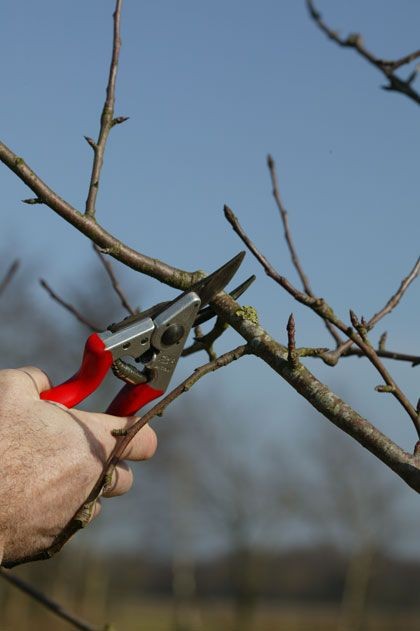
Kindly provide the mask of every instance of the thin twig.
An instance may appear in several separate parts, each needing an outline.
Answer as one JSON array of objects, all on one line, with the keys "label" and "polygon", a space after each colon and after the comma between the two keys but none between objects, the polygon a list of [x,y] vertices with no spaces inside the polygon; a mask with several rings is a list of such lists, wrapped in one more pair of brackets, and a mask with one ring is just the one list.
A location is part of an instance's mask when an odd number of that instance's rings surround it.
[{"label": "thin twig", "polygon": [[183,350],[182,355],[183,357],[188,356],[196,352],[204,350],[208,353],[209,359],[211,361],[217,358],[213,347],[214,342],[225,332],[229,325],[221,318],[217,318],[213,328],[208,333],[203,335],[195,336],[194,342],[188,347]]},{"label": "thin twig", "polygon": [[309,307],[321,318],[330,322],[346,335],[360,348],[375,367],[381,375],[387,385],[391,387],[393,396],[397,399],[413,421],[417,432],[420,438],[420,423],[417,412],[380,360],[374,349],[369,342],[364,340],[360,334],[340,320],[335,314],[333,310],[330,306],[324,299],[320,298],[311,297],[295,288],[285,277],[280,275],[261,252],[256,247],[245,232],[233,212],[229,207],[225,206],[224,210],[226,218],[229,222],[234,230],[264,268],[265,272],[299,302]]},{"label": "thin twig", "polygon": [[[413,367],[420,365],[420,356],[392,351],[381,348],[379,346],[374,350],[378,356],[382,358],[411,363]],[[304,347],[296,349],[300,357],[309,357],[318,358],[325,362],[325,355],[334,352],[327,348],[321,348]],[[353,356],[362,358],[365,357],[365,353],[360,348],[354,347],[352,342],[352,347],[346,351],[343,355],[344,358]]]},{"label": "thin twig", "polygon": [[[402,281],[398,289],[387,302],[383,308],[370,318],[366,325],[368,331],[370,331],[381,319],[392,311],[399,303],[404,294],[410,285],[418,276],[420,272],[420,258],[418,258],[414,266],[407,276]],[[326,353],[323,359],[328,365],[335,365],[342,355],[349,355],[348,351],[352,346],[353,342],[348,340],[341,344],[333,351]],[[380,343],[380,350],[383,351],[384,341],[383,337]],[[393,358],[388,355],[384,355],[382,352],[377,354],[383,357]],[[416,360],[408,360],[413,362]]]},{"label": "thin twig", "polygon": [[417,50],[396,60],[386,60],[378,59],[378,63],[383,66],[387,66],[395,70],[403,66],[411,63],[420,57],[420,50]]},{"label": "thin twig", "polygon": [[[386,359],[391,359],[396,361],[400,361],[407,362],[411,363],[413,367],[420,365],[420,356],[408,354],[377,348],[375,352],[380,357]],[[352,348],[345,352],[344,357],[350,356],[365,357],[364,353],[359,349],[352,346]]]},{"label": "thin twig", "polygon": [[288,362],[292,368],[296,368],[299,363],[299,355],[296,350],[295,331],[295,322],[293,313],[291,313],[288,320],[287,324],[288,344]]},{"label": "thin twig", "polygon": [[414,266],[407,276],[402,281],[398,289],[392,297],[388,301],[385,306],[368,321],[368,330],[372,329],[377,323],[381,319],[392,311],[398,304],[411,283],[420,275],[420,256]]},{"label": "thin twig", "polygon": [[113,125],[121,123],[127,117],[120,117],[120,119],[113,120],[115,100],[115,89],[119,56],[121,44],[120,31],[120,24],[122,0],[116,0],[115,10],[113,16],[114,25],[113,32],[113,46],[105,101],[100,120],[100,129],[98,139],[96,143],[89,138],[86,139],[92,148],[94,153],[94,157],[85,211],[85,215],[92,218],[95,216],[96,208],[96,201],[99,185],[101,171],[103,163],[105,148],[109,133]]},{"label": "thin twig", "polygon": [[0,575],[7,581],[22,591],[27,594],[60,618],[67,621],[75,628],[84,631],[99,631],[104,627],[93,626],[70,612],[60,604],[50,598],[19,577],[8,571],[0,568]]},{"label": "thin twig", "polygon": [[[271,179],[272,187],[272,193],[282,221],[284,230],[284,236],[291,256],[292,262],[298,274],[305,292],[310,296],[315,297],[308,278],[304,271],[296,250],[292,237],[288,219],[288,213],[282,201],[280,194],[277,174],[275,162],[270,154],[267,158],[267,163]],[[342,343],[342,339],[330,322],[325,321],[325,325],[338,346]]]},{"label": "thin twig", "polygon": [[120,300],[122,305],[132,316],[139,312],[131,306],[120,285],[117,279],[111,264],[95,243],[93,247],[110,279],[113,288]]},{"label": "thin twig", "polygon": [[12,262],[0,284],[0,295],[4,292],[8,285],[10,284],[18,269],[20,264],[20,262],[17,258],[16,260]]},{"label": "thin twig", "polygon": [[268,154],[267,163],[271,179],[273,196],[282,220],[284,231],[284,236],[287,243],[293,264],[301,280],[305,292],[310,296],[314,295],[311,288],[308,276],[305,273],[301,264],[295,247],[292,238],[288,218],[288,213],[281,199],[275,162],[272,156]]},{"label": "thin twig", "polygon": [[69,312],[82,324],[88,327],[92,331],[98,332],[103,331],[103,327],[98,327],[84,316],[71,304],[67,302],[57,294],[54,291],[44,279],[40,279],[40,285],[46,290],[50,297],[64,308]]},{"label": "thin twig", "polygon": [[249,353],[249,347],[246,343],[195,369],[193,373],[154,406],[142,417],[124,432],[116,431],[115,435],[118,439],[114,448],[103,468],[103,472],[84,503],[79,509],[63,530],[57,537],[49,549],[33,556],[21,559],[7,565],[8,568],[26,562],[50,558],[59,551],[68,540],[80,529],[86,526],[90,519],[94,505],[116,466],[123,456],[123,454],[134,437],[144,426],[157,416],[161,416],[168,405],[188,390],[205,375],[228,365],[243,356]]},{"label": "thin twig", "polygon": [[402,79],[395,74],[395,70],[405,65],[410,63],[420,57],[420,50],[417,50],[394,61],[381,59],[372,54],[365,46],[361,34],[353,33],[346,38],[340,37],[338,33],[327,25],[323,20],[321,14],[316,8],[313,0],[306,0],[307,7],[310,14],[314,21],[318,26],[327,36],[341,47],[352,48],[361,56],[383,73],[389,83],[383,87],[385,90],[398,92],[404,94],[419,105],[420,103],[420,94],[413,89],[411,85],[416,75],[416,71],[412,72],[406,80]]}]

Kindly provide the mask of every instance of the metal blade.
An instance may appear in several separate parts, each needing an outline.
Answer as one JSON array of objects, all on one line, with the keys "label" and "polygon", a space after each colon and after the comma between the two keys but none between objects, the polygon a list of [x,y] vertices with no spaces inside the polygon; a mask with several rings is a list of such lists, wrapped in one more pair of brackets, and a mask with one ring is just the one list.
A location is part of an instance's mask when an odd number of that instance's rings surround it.
[{"label": "metal blade", "polygon": [[[213,318],[216,314],[211,306],[207,306],[199,311],[194,323],[194,327],[202,324]],[[255,280],[257,276],[253,275],[228,294],[235,300],[239,298],[249,287]]]},{"label": "metal blade", "polygon": [[198,294],[200,298],[202,306],[206,305],[209,301],[227,285],[238,269],[245,255],[243,250],[217,270],[208,276],[194,284],[188,291],[192,291]]},{"label": "metal blade", "polygon": [[144,318],[149,317],[153,319],[163,312],[164,310],[190,292],[195,292],[200,298],[202,306],[206,305],[213,297],[227,285],[238,269],[245,255],[245,251],[242,251],[217,270],[196,283],[189,289],[171,301],[160,303],[138,314],[126,317],[122,321],[112,324],[107,328],[112,332],[116,332]]}]

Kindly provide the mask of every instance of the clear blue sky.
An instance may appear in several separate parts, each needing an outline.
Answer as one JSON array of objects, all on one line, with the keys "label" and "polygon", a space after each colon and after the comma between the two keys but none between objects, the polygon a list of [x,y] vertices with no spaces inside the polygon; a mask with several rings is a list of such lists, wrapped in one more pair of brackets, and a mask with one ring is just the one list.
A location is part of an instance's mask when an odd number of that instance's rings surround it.
[{"label": "clear blue sky", "polygon": [[[111,132],[98,202],[98,220],[110,231],[136,249],[186,269],[213,269],[243,247],[223,219],[222,204],[229,203],[257,244],[283,273],[296,280],[283,239],[281,226],[274,207],[265,160],[268,151],[276,158],[282,192],[301,259],[314,287],[345,318],[349,307],[368,316],[383,305],[413,264],[419,250],[419,109],[404,97],[379,90],[383,77],[351,51],[337,48],[318,31],[307,15],[303,0],[238,0],[205,2],[157,0],[151,2],[125,0],[122,24],[122,48],[115,114],[131,116],[129,121]],[[0,27],[2,93],[0,137],[60,194],[80,209],[84,206],[92,154],[82,135],[96,136],[110,57],[113,1],[67,2],[16,0],[2,4]],[[45,207],[22,205],[19,200],[31,194],[13,174],[1,167],[3,244],[17,248],[29,268],[35,258],[56,287],[83,282],[86,266],[94,264],[88,241]],[[265,437],[278,431],[293,444],[305,433],[308,407],[266,367],[251,358],[208,379],[211,389],[223,384],[231,401],[263,416]],[[383,57],[397,57],[419,47],[420,3],[410,0],[400,2],[319,0],[319,8],[331,25],[345,33],[360,30],[369,48]],[[372,393],[378,377],[359,361],[348,361],[336,371],[309,362],[319,376],[345,395],[365,415],[409,449],[415,439],[408,419],[387,396]],[[258,273],[258,280],[244,301],[258,307],[262,323],[281,340],[289,312],[296,312],[298,344],[324,345],[327,341],[322,325],[267,280],[249,255],[243,273]],[[418,348],[419,290],[413,286],[399,311],[386,320],[390,347],[409,352]],[[394,372],[413,400],[418,396],[418,370],[397,366]],[[152,279],[140,283],[150,301],[166,298],[169,290]],[[243,399],[250,383],[257,385],[252,402]],[[191,363],[179,369],[179,376],[191,368]]]}]

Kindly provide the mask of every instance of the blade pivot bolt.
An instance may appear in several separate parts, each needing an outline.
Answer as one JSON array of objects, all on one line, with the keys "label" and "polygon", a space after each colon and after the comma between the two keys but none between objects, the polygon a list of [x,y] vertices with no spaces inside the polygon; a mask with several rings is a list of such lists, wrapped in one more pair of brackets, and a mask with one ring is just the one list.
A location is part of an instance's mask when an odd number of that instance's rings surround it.
[{"label": "blade pivot bolt", "polygon": [[184,335],[185,331],[184,326],[176,324],[171,324],[164,332],[161,338],[161,342],[166,346],[170,346],[180,341]]}]

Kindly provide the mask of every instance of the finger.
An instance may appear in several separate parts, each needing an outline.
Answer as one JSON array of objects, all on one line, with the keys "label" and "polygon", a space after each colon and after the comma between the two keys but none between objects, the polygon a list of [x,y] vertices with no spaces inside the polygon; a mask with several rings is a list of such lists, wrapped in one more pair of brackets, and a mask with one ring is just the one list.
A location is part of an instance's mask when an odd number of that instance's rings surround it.
[{"label": "finger", "polygon": [[[77,409],[65,410],[78,421],[83,423],[95,439],[103,452],[100,458],[107,458],[112,453],[118,439],[118,436],[114,434],[114,430],[128,429],[139,420],[137,417],[118,417],[107,414],[97,413],[92,413]],[[150,426],[146,424],[137,433],[121,455],[121,459],[136,460],[145,460],[151,458],[155,452],[157,447],[157,438],[155,432]]]},{"label": "finger", "polygon": [[133,461],[140,461],[149,459],[153,456],[157,448],[157,436],[154,430],[147,424],[134,436],[134,437],[122,454],[122,458]]},{"label": "finger", "polygon": [[16,370],[27,375],[33,384],[35,393],[38,395],[44,391],[50,389],[52,386],[51,382],[47,374],[37,367],[29,366],[25,366]]},{"label": "finger", "polygon": [[102,509],[102,508],[99,498],[95,503],[91,518],[90,517],[89,523],[99,515]]},{"label": "finger", "polygon": [[45,403],[50,405],[55,406],[63,410],[68,411],[69,409],[67,406],[61,403],[55,401],[51,401],[45,400]]},{"label": "finger", "polygon": [[[140,429],[122,454],[121,458],[131,460],[145,460],[151,458],[155,453],[157,446],[157,436],[153,429],[147,424]],[[104,431],[103,438],[103,443],[109,456],[115,445],[116,438],[112,432],[117,429],[126,429],[132,426],[139,419],[136,417],[119,417],[106,414],[95,414],[94,416],[96,421]]]},{"label": "finger", "polygon": [[129,491],[133,483],[133,474],[131,470],[125,462],[120,462],[113,471],[110,483],[105,486],[102,497],[115,497],[124,494]]}]

